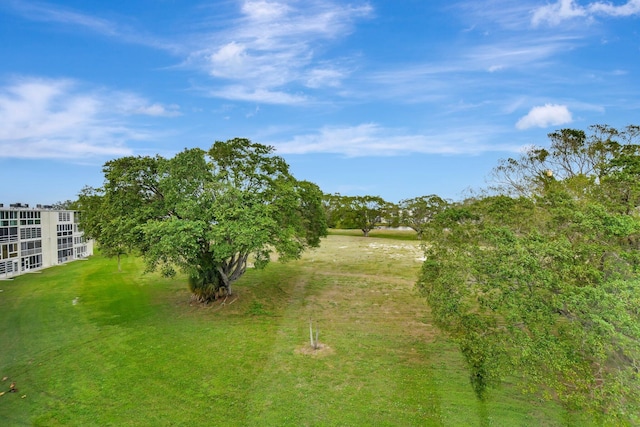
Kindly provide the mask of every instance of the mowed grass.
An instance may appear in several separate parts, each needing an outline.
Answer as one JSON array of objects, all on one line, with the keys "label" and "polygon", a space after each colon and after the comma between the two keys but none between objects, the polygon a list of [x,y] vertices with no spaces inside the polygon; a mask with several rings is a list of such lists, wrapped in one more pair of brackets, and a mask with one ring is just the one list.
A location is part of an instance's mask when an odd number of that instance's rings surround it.
[{"label": "mowed grass", "polygon": [[[263,271],[250,270],[236,285],[234,295],[210,306],[191,304],[184,277],[166,279],[154,274],[144,274],[139,258],[124,258],[122,271],[118,273],[116,261],[99,256],[0,283],[0,379],[0,390],[7,391],[14,380],[19,392],[0,395],[0,425],[147,426],[215,425],[220,426],[533,426],[585,425],[588,421],[533,396],[520,394],[517,381],[493,392],[484,404],[474,398],[459,351],[432,326],[428,307],[413,287],[423,257],[416,241],[331,234],[319,249],[308,252],[301,260],[286,264],[272,263]],[[320,348],[314,351],[309,344],[309,320],[319,332]]]}]

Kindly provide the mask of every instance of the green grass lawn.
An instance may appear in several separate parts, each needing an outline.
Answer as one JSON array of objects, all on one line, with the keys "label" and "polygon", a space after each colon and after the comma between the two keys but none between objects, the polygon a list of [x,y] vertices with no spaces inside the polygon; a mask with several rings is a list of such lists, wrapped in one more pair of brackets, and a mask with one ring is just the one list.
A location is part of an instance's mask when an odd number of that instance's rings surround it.
[{"label": "green grass lawn", "polygon": [[[0,395],[0,425],[149,426],[237,425],[242,426],[541,426],[585,425],[586,421],[532,395],[522,395],[516,381],[492,393],[485,403],[475,401],[459,351],[432,326],[428,307],[413,287],[422,260],[417,241],[333,234],[323,241],[323,247],[305,254],[302,260],[286,264],[274,263],[262,271],[251,270],[235,285],[235,294],[222,303],[205,306],[191,304],[184,277],[166,279],[154,274],[143,274],[142,262],[135,258],[124,258],[122,272],[117,271],[116,261],[98,256],[0,283],[0,380],[0,391],[7,391],[14,380],[19,392]],[[309,319],[319,331],[321,348],[313,351],[309,344]]]}]

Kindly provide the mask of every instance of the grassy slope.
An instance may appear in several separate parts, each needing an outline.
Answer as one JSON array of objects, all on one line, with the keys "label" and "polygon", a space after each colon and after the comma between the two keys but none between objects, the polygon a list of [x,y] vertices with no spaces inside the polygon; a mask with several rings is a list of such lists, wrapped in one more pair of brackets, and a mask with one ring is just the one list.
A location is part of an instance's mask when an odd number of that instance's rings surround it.
[{"label": "grassy slope", "polygon": [[[0,395],[0,425],[129,425],[133,426],[158,425],[447,425],[584,425],[552,404],[542,402],[531,396],[522,397],[512,385],[494,393],[486,404],[478,404],[471,391],[459,352],[430,325],[429,309],[415,294],[413,283],[421,262],[417,242],[333,235],[299,261],[283,265],[276,262],[263,271],[249,271],[236,286],[236,295],[223,305],[203,307],[190,304],[183,277],[172,280],[143,274],[139,259],[125,259],[122,272],[117,272],[115,260],[93,258],[0,283],[0,377],[10,378],[0,383],[0,390],[8,390],[9,381],[16,381],[19,392]],[[313,353],[308,345],[309,319],[318,327],[323,348]]]}]

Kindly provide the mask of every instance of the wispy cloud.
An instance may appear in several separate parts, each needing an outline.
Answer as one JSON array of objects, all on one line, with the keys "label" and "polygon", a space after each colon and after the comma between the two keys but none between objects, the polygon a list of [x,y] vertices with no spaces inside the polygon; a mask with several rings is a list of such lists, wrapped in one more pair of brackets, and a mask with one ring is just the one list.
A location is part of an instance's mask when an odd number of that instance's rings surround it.
[{"label": "wispy cloud", "polygon": [[181,116],[182,113],[179,106],[175,104],[165,105],[158,103],[152,103],[139,95],[126,92],[117,92],[111,94],[111,98],[117,98],[117,104],[113,105],[114,110],[124,115],[140,115],[158,117],[174,117]]},{"label": "wispy cloud", "polygon": [[448,133],[436,134],[407,134],[401,130],[386,128],[375,123],[366,123],[355,126],[337,127],[324,127],[316,133],[295,136],[292,140],[284,142],[271,142],[279,154],[333,153],[351,157],[405,155],[416,153],[439,154],[477,154],[489,151],[505,151],[516,152],[520,150],[522,146],[510,145],[492,145],[487,139],[487,135],[496,133],[496,128],[489,132],[486,127],[482,127],[454,130]]},{"label": "wispy cloud", "polygon": [[455,12],[457,18],[465,20],[467,26],[464,31],[478,33],[487,36],[497,31],[506,30],[521,31],[530,25],[532,4],[530,0],[522,0],[518,1],[508,0],[460,0],[450,6]]},{"label": "wispy cloud", "polygon": [[516,124],[516,128],[522,130],[534,127],[541,127],[541,128],[566,124],[572,122],[572,115],[567,106],[566,105],[550,104],[546,104],[543,106],[537,106],[532,108],[529,113],[520,119]]},{"label": "wispy cloud", "polygon": [[372,7],[365,3],[356,6],[324,1],[310,1],[309,2],[275,1],[243,1],[240,6],[241,17],[224,26],[222,31],[208,34],[205,38],[208,42],[192,53],[184,64],[199,68],[214,78],[227,84],[214,91],[216,96],[234,100],[247,100],[277,103],[300,103],[306,99],[297,92],[305,88],[336,87],[349,72],[348,68],[341,65],[339,59],[329,61],[323,60],[318,52],[320,46],[338,40],[351,32],[355,21],[369,16],[372,12]]},{"label": "wispy cloud", "polygon": [[54,23],[79,28],[107,37],[113,38],[125,43],[130,43],[147,46],[177,53],[183,50],[179,43],[148,34],[136,28],[96,16],[92,16],[64,6],[43,2],[36,2],[16,0],[9,0],[4,6],[23,17],[32,21]]},{"label": "wispy cloud", "polygon": [[535,26],[545,23],[554,26],[559,24],[564,21],[575,18],[586,18],[591,19],[599,15],[603,16],[624,17],[636,15],[640,15],[640,0],[628,0],[625,4],[617,5],[607,2],[591,2],[584,6],[579,4],[574,0],[558,0],[557,2],[540,7],[534,10],[531,22]]},{"label": "wispy cloud", "polygon": [[143,98],[127,93],[83,89],[79,83],[71,80],[58,79],[19,78],[0,88],[0,157],[19,158],[82,158],[98,156],[115,156],[131,154],[132,150],[126,144],[150,138],[150,134],[128,125],[126,117],[130,115],[165,116],[174,114],[177,107],[165,107],[160,104],[147,102]]},{"label": "wispy cloud", "polygon": [[302,94],[292,94],[285,91],[280,91],[261,88],[254,88],[239,84],[225,86],[219,89],[213,89],[205,93],[208,95],[214,97],[232,100],[241,101],[254,102],[266,104],[293,105],[298,105],[308,102],[308,97]]},{"label": "wispy cloud", "polygon": [[562,35],[553,35],[551,36],[534,36],[522,37],[512,36],[509,40],[483,44],[473,47],[466,56],[464,65],[472,70],[501,71],[507,69],[534,66],[553,58],[561,52],[569,50],[576,43],[577,37]]},{"label": "wispy cloud", "polygon": [[508,87],[507,82],[517,78],[520,83],[539,78],[540,70],[548,69],[558,60],[561,54],[574,48],[579,42],[578,38],[570,35],[537,35],[527,37],[517,34],[496,41],[482,40],[444,58],[433,58],[422,63],[408,63],[403,66],[393,65],[386,69],[373,72],[360,78],[359,84],[366,83],[359,96],[368,98],[395,99],[405,103],[449,103],[479,95],[484,99],[475,99],[474,103],[484,102],[504,96]]},{"label": "wispy cloud", "polygon": [[11,7],[15,11],[24,17],[35,21],[59,23],[83,27],[102,34],[110,36],[114,36],[119,33],[118,26],[114,23],[107,20],[80,13],[71,9],[51,4],[40,2],[36,2],[9,0],[6,5]]}]

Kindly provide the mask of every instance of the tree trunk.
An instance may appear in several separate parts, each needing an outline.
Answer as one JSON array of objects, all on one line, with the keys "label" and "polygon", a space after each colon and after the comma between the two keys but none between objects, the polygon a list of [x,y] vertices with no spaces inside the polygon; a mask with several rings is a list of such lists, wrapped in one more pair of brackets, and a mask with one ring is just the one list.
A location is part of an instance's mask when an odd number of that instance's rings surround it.
[{"label": "tree trunk", "polygon": [[218,266],[217,271],[218,274],[221,280],[221,287],[224,287],[227,295],[231,295],[231,282],[227,275],[221,266]]}]

